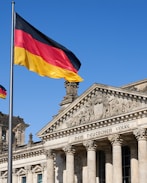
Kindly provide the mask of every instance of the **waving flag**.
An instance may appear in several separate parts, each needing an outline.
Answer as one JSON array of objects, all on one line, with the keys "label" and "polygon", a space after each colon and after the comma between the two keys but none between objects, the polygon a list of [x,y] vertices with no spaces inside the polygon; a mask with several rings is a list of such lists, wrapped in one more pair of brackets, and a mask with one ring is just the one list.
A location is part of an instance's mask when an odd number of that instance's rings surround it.
[{"label": "waving flag", "polygon": [[45,35],[38,30],[16,13],[15,22],[14,44],[14,64],[21,65],[26,67],[31,71],[38,73],[40,76],[44,76],[52,78],[63,78],[68,81],[71,82],[80,82],[83,80],[77,73],[81,65],[81,64],[77,57],[69,50],[60,44]]},{"label": "waving flag", "polygon": [[0,98],[1,98],[5,99],[7,94],[6,91],[6,90],[1,84],[0,86]]}]

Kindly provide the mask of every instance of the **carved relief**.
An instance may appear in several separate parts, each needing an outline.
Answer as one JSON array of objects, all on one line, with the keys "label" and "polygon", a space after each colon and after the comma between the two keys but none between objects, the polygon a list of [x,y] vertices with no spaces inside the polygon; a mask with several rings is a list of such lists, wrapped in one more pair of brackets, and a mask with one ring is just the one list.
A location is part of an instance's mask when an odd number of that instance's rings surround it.
[{"label": "carved relief", "polygon": [[141,140],[146,140],[147,138],[147,129],[145,128],[139,128],[135,130],[134,129],[133,133],[138,141]]},{"label": "carved relief", "polygon": [[129,99],[131,98],[122,98],[117,95],[107,93],[103,93],[100,91],[96,91],[94,95],[83,105],[82,109],[77,112],[76,115],[71,118],[70,121],[67,121],[67,126],[70,127],[80,125],[91,122],[95,120],[97,120],[110,117],[128,112],[132,110],[142,106],[146,104],[141,103],[134,99],[134,100]]},{"label": "carved relief", "polygon": [[65,153],[74,154],[75,153],[75,149],[72,145],[68,145],[63,148],[63,149]]},{"label": "carved relief", "polygon": [[45,154],[47,159],[53,159],[55,156],[55,154],[53,150],[51,149],[47,149],[49,150],[45,150],[44,153]]},{"label": "carved relief", "polygon": [[109,136],[108,137],[109,142],[110,141],[112,145],[121,145],[123,141],[123,140],[119,134],[114,134]]},{"label": "carved relief", "polygon": [[91,140],[83,142],[83,145],[86,147],[87,151],[95,151],[97,146],[95,142]]}]

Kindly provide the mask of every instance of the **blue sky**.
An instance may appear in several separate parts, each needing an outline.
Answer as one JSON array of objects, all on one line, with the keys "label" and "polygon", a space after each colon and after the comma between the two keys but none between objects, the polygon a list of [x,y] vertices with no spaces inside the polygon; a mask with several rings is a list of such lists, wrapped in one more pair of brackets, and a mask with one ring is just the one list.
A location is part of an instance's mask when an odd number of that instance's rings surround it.
[{"label": "blue sky", "polygon": [[[15,11],[21,15],[25,19],[42,32],[51,38],[55,40],[69,49],[78,57],[82,64],[78,74],[85,79],[80,83],[78,93],[80,95],[94,83],[100,83],[118,87],[147,78],[147,1],[139,0],[69,0],[40,0],[42,1],[34,0],[15,0]],[[14,66],[14,86],[13,115],[22,117],[26,123],[30,124],[30,126],[26,131],[26,142],[27,144],[29,133],[33,134],[34,141],[39,140],[36,136],[36,133],[50,121],[53,116],[57,114],[60,108],[59,105],[65,95],[64,80],[62,79],[52,79],[38,76],[37,74],[29,71],[24,67],[18,66]],[[0,3],[0,52],[1,56],[0,63],[0,84],[4,86],[7,90],[8,95],[6,100],[0,99],[0,111],[6,114],[9,114],[9,88],[10,66],[11,13],[11,1],[1,0]]]}]

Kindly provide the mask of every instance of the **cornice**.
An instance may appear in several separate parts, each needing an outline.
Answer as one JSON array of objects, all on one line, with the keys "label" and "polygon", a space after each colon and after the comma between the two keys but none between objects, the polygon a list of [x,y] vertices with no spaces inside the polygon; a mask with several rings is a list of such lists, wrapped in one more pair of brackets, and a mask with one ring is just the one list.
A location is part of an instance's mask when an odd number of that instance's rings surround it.
[{"label": "cornice", "polygon": [[145,79],[134,82],[130,83],[126,85],[121,86],[121,88],[126,88],[126,89],[130,87],[143,84],[147,83],[147,78]]},{"label": "cornice", "polygon": [[37,149],[32,151],[28,151],[24,152],[26,151],[19,153],[17,153],[13,155],[13,160],[17,160],[24,159],[32,157],[40,156],[40,155],[44,154],[44,149],[40,148],[41,149]]},{"label": "cornice", "polygon": [[[44,154],[44,150],[43,145],[39,145],[38,147],[32,148],[31,147],[29,148],[26,146],[27,147],[20,150],[15,150],[13,151],[13,155],[12,159],[16,161],[17,160],[18,160],[34,157],[39,156]],[[8,153],[3,153],[1,154],[0,155],[0,164],[8,162]]]}]

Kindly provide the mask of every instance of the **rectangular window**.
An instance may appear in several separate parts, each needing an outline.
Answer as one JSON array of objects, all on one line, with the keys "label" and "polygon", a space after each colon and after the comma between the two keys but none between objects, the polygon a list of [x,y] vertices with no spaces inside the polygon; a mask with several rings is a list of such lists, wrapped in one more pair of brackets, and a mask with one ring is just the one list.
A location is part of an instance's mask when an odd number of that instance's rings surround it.
[{"label": "rectangular window", "polygon": [[26,176],[23,176],[22,179],[21,183],[22,181],[22,183],[26,183]]},{"label": "rectangular window", "polygon": [[4,129],[2,129],[2,140],[5,141],[6,139],[6,130]]},{"label": "rectangular window", "polygon": [[122,163],[123,177],[123,183],[131,183],[131,177],[130,174],[131,176],[130,169],[130,148],[127,146],[123,146],[122,149]]},{"label": "rectangular window", "polygon": [[42,183],[42,174],[38,174],[37,177],[37,183]]},{"label": "rectangular window", "polygon": [[[99,183],[105,183],[105,155],[104,151],[97,151],[97,158],[96,156],[97,160],[98,164],[97,165],[97,169],[98,167],[97,172],[97,177],[99,177]],[[99,167],[101,168],[98,168]]]}]

